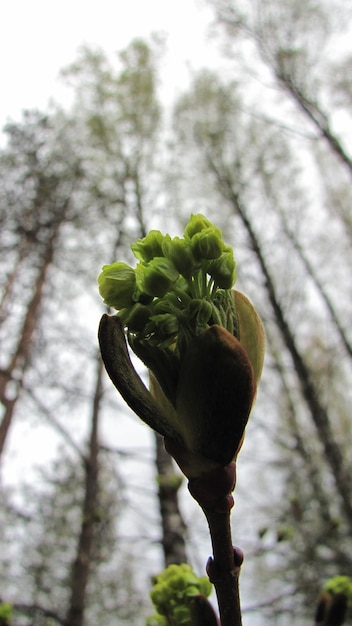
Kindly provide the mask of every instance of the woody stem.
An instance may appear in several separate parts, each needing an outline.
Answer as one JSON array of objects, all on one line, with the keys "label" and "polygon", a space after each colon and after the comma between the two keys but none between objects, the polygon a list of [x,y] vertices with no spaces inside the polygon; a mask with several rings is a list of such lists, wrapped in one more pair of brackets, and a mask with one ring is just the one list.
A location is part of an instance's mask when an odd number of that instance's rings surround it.
[{"label": "woody stem", "polygon": [[230,516],[230,510],[224,511],[219,511],[215,509],[203,509],[208,522],[211,537],[213,552],[213,558],[208,559],[207,568],[207,572],[210,580],[214,585],[217,597],[221,622],[221,626],[241,626],[242,622],[239,593],[239,578],[240,570],[243,559],[242,551],[237,548],[233,548],[231,535]]}]

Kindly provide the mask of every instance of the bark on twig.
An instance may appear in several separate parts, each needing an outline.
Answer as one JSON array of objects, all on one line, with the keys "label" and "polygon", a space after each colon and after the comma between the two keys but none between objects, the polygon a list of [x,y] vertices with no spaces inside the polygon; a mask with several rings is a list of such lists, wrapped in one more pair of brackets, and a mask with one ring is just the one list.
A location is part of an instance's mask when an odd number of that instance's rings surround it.
[{"label": "bark on twig", "polygon": [[243,560],[243,554],[241,550],[233,547],[230,520],[230,514],[234,501],[232,495],[236,482],[236,465],[234,461],[226,466],[217,468],[196,478],[189,481],[189,489],[191,494],[200,505],[207,519],[212,543],[213,557],[208,560],[207,569],[209,579],[214,585],[218,602],[221,626],[242,626],[239,592],[239,578],[240,570]]},{"label": "bark on twig", "polygon": [[239,579],[240,569],[243,559],[242,551],[233,548],[232,543],[230,521],[230,511],[204,510],[208,523],[212,542],[213,552],[213,558],[208,559],[207,570],[209,579],[214,585],[218,602],[220,616],[221,626],[241,626],[242,624],[239,591]]}]

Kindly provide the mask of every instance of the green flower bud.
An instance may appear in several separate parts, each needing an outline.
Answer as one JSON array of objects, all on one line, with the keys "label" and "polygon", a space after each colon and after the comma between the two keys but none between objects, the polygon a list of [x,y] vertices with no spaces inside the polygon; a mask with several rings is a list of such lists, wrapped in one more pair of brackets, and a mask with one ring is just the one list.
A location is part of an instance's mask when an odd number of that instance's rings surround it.
[{"label": "green flower bud", "polygon": [[207,218],[201,214],[192,214],[189,221],[185,228],[184,233],[185,238],[192,238],[197,233],[207,228],[215,228]]},{"label": "green flower bud", "polygon": [[230,249],[223,252],[218,258],[211,261],[207,269],[208,274],[212,277],[217,287],[224,289],[231,289],[236,281],[236,264],[232,249]]},{"label": "green flower bud", "polygon": [[166,234],[162,248],[164,256],[172,261],[179,273],[186,278],[190,278],[199,264],[196,260],[193,254],[190,242],[184,239],[177,237],[172,238]]},{"label": "green flower bud", "polygon": [[118,310],[132,306],[134,302],[133,297],[136,286],[136,278],[134,269],[122,262],[116,262],[112,264],[103,266],[102,271],[98,278],[99,292],[106,305],[113,307]]},{"label": "green flower bud", "polygon": [[158,610],[162,615],[163,613],[163,606],[165,603],[165,595],[166,597],[165,591],[165,587],[162,583],[157,583],[154,587],[150,593],[150,596],[153,603],[158,609]]},{"label": "green flower bud", "polygon": [[130,309],[126,324],[129,330],[130,331],[135,332],[142,331],[145,327],[149,320],[151,315],[151,309],[147,306],[138,302]]},{"label": "green flower bud", "polygon": [[12,617],[13,609],[12,605],[9,603],[0,603],[0,625],[3,626],[11,626]]},{"label": "green flower bud", "polygon": [[197,324],[200,326],[207,324],[212,314],[213,310],[213,305],[209,301],[205,300],[198,299],[194,299],[190,301],[190,302],[186,310],[186,315],[188,319],[196,319]]},{"label": "green flower bud", "polygon": [[162,244],[164,239],[164,235],[158,230],[151,230],[146,237],[139,239],[134,243],[130,246],[132,251],[136,258],[145,263],[147,263],[155,257],[159,257],[163,256],[162,248]]},{"label": "green flower bud", "polygon": [[141,280],[142,291],[152,296],[162,298],[176,281],[179,275],[178,271],[170,260],[163,257],[155,257],[145,266],[141,266],[139,263],[138,280]]},{"label": "green flower bud", "polygon": [[209,260],[216,259],[220,256],[223,251],[224,245],[220,231],[214,227],[206,228],[197,233],[192,237],[191,246],[193,253],[196,258]]},{"label": "green flower bud", "polygon": [[335,576],[326,582],[321,593],[318,598],[315,615],[315,624],[326,624],[340,626],[345,622],[352,605],[352,579],[346,576]]},{"label": "green flower bud", "polygon": [[154,587],[149,594],[157,612],[146,624],[154,626],[153,618],[156,619],[160,615],[165,616],[168,624],[175,626],[190,626],[194,623],[193,614],[193,604],[194,598],[198,598],[201,593],[204,602],[207,596],[211,595],[212,585],[206,577],[198,578],[194,573],[191,567],[185,563],[180,565],[170,565],[160,574],[153,579]]},{"label": "green flower bud", "polygon": [[[263,365],[265,338],[263,327],[255,308],[244,295],[232,290],[236,275],[236,265],[232,249],[224,244],[221,231],[200,215],[192,215],[184,231],[184,238],[165,236],[159,231],[153,231],[130,247],[139,261],[135,270],[124,263],[116,263],[104,267],[99,279],[99,289],[105,303],[118,309],[119,315],[114,323],[108,323],[103,318],[99,336],[103,356],[108,372],[117,388],[129,404],[144,421],[165,437],[168,449],[187,476],[192,479],[216,468],[230,464],[236,457],[241,444]],[[125,353],[124,331],[134,352],[150,370],[151,397],[142,394],[143,403],[134,397],[129,380],[136,380],[136,374]],[[114,355],[114,340],[125,357],[123,364]]]},{"label": "green flower bud", "polygon": [[199,592],[198,585],[197,587],[194,583],[193,586],[190,582],[190,584],[186,589],[186,593],[187,597],[191,597],[199,594]]},{"label": "green flower bud", "polygon": [[175,301],[174,294],[170,292],[165,295],[165,297],[161,299],[157,299],[153,301],[153,314],[170,313],[175,313],[175,308],[179,308],[175,304],[174,299]]},{"label": "green flower bud", "polygon": [[349,604],[352,605],[352,578],[345,576],[340,575],[331,578],[324,584],[323,590],[332,594],[344,594],[348,599]]},{"label": "green flower bud", "polygon": [[180,605],[176,605],[172,613],[173,620],[173,624],[176,626],[192,626],[192,624],[190,612],[189,607]]},{"label": "green flower bud", "polygon": [[212,586],[208,578],[204,576],[203,576],[198,579],[199,589],[199,593],[207,597],[211,594],[212,588]]},{"label": "green flower bud", "polygon": [[168,313],[153,315],[150,317],[150,321],[156,325],[159,336],[173,336],[177,334],[178,330],[178,321],[175,315]]}]

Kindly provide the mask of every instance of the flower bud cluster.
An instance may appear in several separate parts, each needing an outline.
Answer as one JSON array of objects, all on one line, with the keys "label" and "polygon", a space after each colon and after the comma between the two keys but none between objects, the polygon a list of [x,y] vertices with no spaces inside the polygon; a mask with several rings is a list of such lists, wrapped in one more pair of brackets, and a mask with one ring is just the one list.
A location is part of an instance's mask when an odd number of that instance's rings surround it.
[{"label": "flower bud cluster", "polygon": [[[122,261],[104,266],[98,280],[100,293],[106,305],[116,309],[132,349],[150,370],[150,391],[163,417],[156,422],[154,417],[145,419],[139,406],[138,415],[169,440],[166,445],[186,476],[193,478],[220,466],[225,466],[235,459],[243,440],[244,432],[254,399],[263,364],[265,337],[261,321],[251,302],[241,293],[232,289],[236,279],[236,265],[232,249],[224,243],[221,231],[202,215],[191,215],[182,238],[165,235],[154,229],[145,237],[130,245],[138,263],[134,269]],[[117,389],[126,388],[119,371],[119,359],[115,358],[109,335],[100,335],[104,361],[117,382]],[[103,324],[106,331],[112,325]]]},{"label": "flower bud cluster", "polygon": [[208,597],[212,591],[212,586],[207,577],[197,577],[194,573],[190,565],[185,564],[179,565],[170,565],[159,575],[154,580],[154,586],[150,594],[153,603],[157,611],[155,615],[151,617],[147,620],[147,626],[162,626],[170,624],[173,626],[192,626],[192,614],[190,605],[190,601],[196,596],[201,595]]},{"label": "flower bud cluster", "polygon": [[117,262],[104,266],[98,280],[100,293],[105,304],[116,309],[126,328],[131,342],[162,348],[173,346],[179,356],[186,339],[199,333],[213,323],[218,323],[234,333],[235,319],[235,311],[231,305],[232,315],[224,315],[233,299],[228,295],[236,280],[236,265],[232,249],[223,242],[221,231],[202,215],[192,215],[185,229],[183,238],[164,235],[159,230],[153,230],[145,237],[130,246],[138,262],[135,269],[122,262]]},{"label": "flower bud cluster", "polygon": [[316,607],[315,622],[316,626],[321,625],[333,625],[340,626],[351,617],[352,605],[352,578],[342,575],[337,575],[326,582],[318,599]]}]

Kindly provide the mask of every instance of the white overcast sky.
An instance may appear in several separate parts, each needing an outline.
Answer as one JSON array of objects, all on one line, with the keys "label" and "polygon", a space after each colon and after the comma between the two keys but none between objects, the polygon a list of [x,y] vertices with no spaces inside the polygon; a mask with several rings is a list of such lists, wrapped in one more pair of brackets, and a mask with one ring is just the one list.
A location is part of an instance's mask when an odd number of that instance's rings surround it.
[{"label": "white overcast sky", "polygon": [[78,47],[83,44],[98,45],[109,53],[123,49],[136,36],[148,37],[152,32],[161,32],[167,35],[167,53],[163,62],[163,78],[175,92],[179,91],[186,76],[188,63],[193,69],[202,65],[213,65],[216,55],[216,44],[207,39],[208,27],[212,18],[212,12],[203,0],[2,0],[0,14],[0,128],[9,120],[18,120],[23,109],[36,107],[45,108],[51,97],[61,101],[65,98],[64,88],[58,77],[59,70],[75,60]]}]

